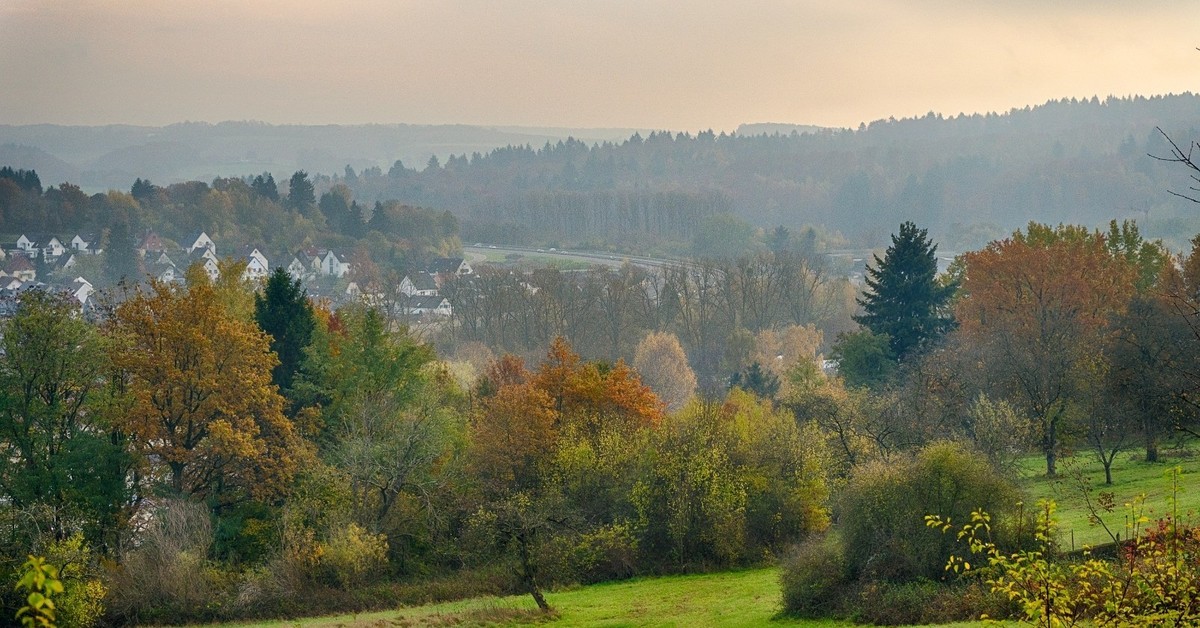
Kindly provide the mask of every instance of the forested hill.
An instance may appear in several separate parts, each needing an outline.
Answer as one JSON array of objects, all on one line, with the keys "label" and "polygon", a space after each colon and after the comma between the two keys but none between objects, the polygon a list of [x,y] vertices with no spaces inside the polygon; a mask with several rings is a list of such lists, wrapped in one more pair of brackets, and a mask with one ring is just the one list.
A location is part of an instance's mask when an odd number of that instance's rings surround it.
[{"label": "forested hill", "polygon": [[638,237],[647,233],[688,240],[707,215],[727,210],[760,227],[816,225],[844,235],[849,245],[876,246],[904,219],[927,225],[948,250],[966,250],[1013,231],[1031,220],[1099,225],[1113,218],[1136,218],[1150,237],[1200,231],[1193,209],[1165,192],[1188,187],[1184,171],[1146,156],[1170,153],[1156,126],[1184,142],[1200,136],[1200,95],[1055,101],[1006,113],[878,121],[857,129],[749,136],[702,133],[695,135],[658,132],[612,144],[563,141],[538,147],[514,146],[405,168],[396,163],[386,172],[358,174],[346,182],[359,200],[396,199],[406,203],[451,210],[462,218],[464,238],[512,242],[575,241]]}]

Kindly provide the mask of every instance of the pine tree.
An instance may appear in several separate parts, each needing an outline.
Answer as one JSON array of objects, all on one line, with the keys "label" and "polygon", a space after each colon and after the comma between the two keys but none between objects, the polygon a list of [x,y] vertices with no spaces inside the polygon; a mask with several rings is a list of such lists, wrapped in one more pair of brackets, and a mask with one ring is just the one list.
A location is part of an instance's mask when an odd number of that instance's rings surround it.
[{"label": "pine tree", "polygon": [[315,324],[315,317],[305,291],[298,280],[294,281],[284,268],[278,266],[268,280],[261,294],[255,294],[255,319],[261,329],[271,337],[270,348],[279,358],[279,364],[274,367],[272,374],[273,383],[282,391],[288,391],[304,357],[304,349],[311,343]]},{"label": "pine tree", "polygon": [[957,286],[953,284],[943,285],[937,281],[936,245],[929,240],[926,229],[918,229],[913,222],[905,222],[900,227],[899,234],[892,234],[892,244],[887,250],[883,259],[874,255],[874,266],[867,268],[866,283],[869,289],[858,302],[865,312],[854,317],[855,321],[877,334],[887,334],[894,357],[901,361],[924,344],[942,335],[953,326],[953,320],[948,310],[948,303]]}]

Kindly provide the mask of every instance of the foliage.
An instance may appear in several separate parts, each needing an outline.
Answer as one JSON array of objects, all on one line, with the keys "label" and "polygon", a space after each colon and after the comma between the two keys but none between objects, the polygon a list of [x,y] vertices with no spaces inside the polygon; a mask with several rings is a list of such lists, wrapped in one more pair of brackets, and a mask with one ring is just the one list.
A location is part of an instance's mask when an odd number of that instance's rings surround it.
[{"label": "foliage", "polygon": [[845,591],[851,583],[844,557],[844,551],[835,535],[830,534],[811,538],[797,545],[786,557],[782,564],[780,581],[783,594],[783,612],[799,617],[817,618],[834,616],[840,609]]},{"label": "foliage", "polygon": [[1057,553],[1055,503],[1040,501],[1035,535],[1037,548],[1005,553],[991,540],[991,516],[985,511],[974,511],[966,522],[957,526],[950,517],[927,516],[927,526],[955,535],[967,544],[970,552],[951,555],[946,565],[947,571],[961,572],[980,571],[992,589],[1019,603],[1022,618],[1028,623],[1049,626],[1068,626],[1087,621],[1102,625],[1191,625],[1200,619],[1200,574],[1197,570],[1200,536],[1195,528],[1180,522],[1177,513],[1152,525],[1136,501],[1128,505],[1126,539],[1115,559],[1102,559],[1085,550],[1082,560],[1068,562]]},{"label": "foliage", "polygon": [[923,526],[923,516],[931,512],[947,513],[953,517],[967,517],[972,510],[983,508],[1003,513],[1016,499],[1015,486],[996,475],[985,459],[954,443],[936,443],[923,449],[914,458],[872,463],[857,468],[840,495],[837,514],[846,553],[847,566],[852,576],[862,579],[904,582],[921,578],[940,581],[944,576],[944,559],[954,549],[954,541]]},{"label": "foliage", "polygon": [[305,349],[310,345],[316,321],[305,291],[298,280],[293,281],[281,265],[269,277],[261,293],[255,293],[255,319],[260,329],[271,337],[270,347],[280,361],[272,371],[272,380],[281,392],[291,389],[293,379],[301,366]]},{"label": "foliage", "polygon": [[774,400],[780,388],[780,380],[777,376],[763,368],[759,362],[755,361],[747,368],[734,374],[730,380],[730,388],[738,388],[750,392],[763,399]]},{"label": "foliage", "polygon": [[955,308],[963,336],[984,353],[994,393],[1013,402],[1034,421],[1046,460],[1047,475],[1054,475],[1063,424],[1071,404],[1080,400],[1080,385],[1094,373],[1104,344],[1109,318],[1124,311],[1133,292],[1134,269],[1122,259],[1111,256],[1103,235],[1078,227],[1052,227],[1031,223],[1024,232],[1016,232],[1011,238],[988,245],[984,250],[964,255],[966,270],[962,296]]},{"label": "foliage", "polygon": [[94,552],[79,532],[67,538],[47,545],[46,550],[46,560],[52,564],[61,565],[58,576],[64,589],[55,599],[57,624],[66,627],[89,628],[99,622],[105,611],[104,600],[108,592],[103,573]]},{"label": "foliage", "polygon": [[885,252],[884,258],[874,257],[874,266],[867,268],[866,286],[870,290],[859,302],[865,313],[854,317],[856,321],[875,334],[887,337],[891,354],[898,360],[904,360],[911,354],[945,333],[953,326],[953,320],[947,307],[956,288],[956,284],[942,284],[937,281],[937,246],[930,241],[927,229],[918,229],[913,222],[903,222],[898,234],[892,234],[892,243]]},{"label": "foliage", "polygon": [[84,528],[93,542],[101,542],[102,531],[115,529],[131,489],[124,474],[132,462],[122,447],[123,439],[108,421],[113,397],[103,378],[108,368],[105,342],[94,326],[79,317],[74,300],[36,290],[23,293],[15,316],[0,323],[0,457],[0,489],[12,508],[47,508],[50,515],[35,522],[50,537],[62,538]]},{"label": "foliage", "polygon": [[26,605],[18,610],[16,617],[26,628],[53,628],[56,624],[56,607],[53,597],[63,592],[63,584],[58,578],[58,568],[46,563],[44,559],[30,555],[24,566],[22,574],[16,585],[16,589],[27,591],[25,599]]},{"label": "foliage", "polygon": [[677,411],[682,408],[694,393],[696,386],[696,377],[676,336],[666,332],[651,332],[638,344],[633,361],[633,365],[642,381],[662,400],[669,412]]},{"label": "foliage", "polygon": [[281,496],[306,452],[290,421],[282,415],[283,400],[270,382],[270,370],[278,362],[269,350],[269,339],[248,320],[234,319],[216,299],[213,287],[205,282],[184,288],[153,282],[148,293],[139,292],[116,308],[109,330],[117,348],[111,357],[127,383],[132,401],[118,423],[136,443],[135,449],[147,457],[152,475],[174,494],[212,499],[218,509],[244,498],[269,499]]},{"label": "foliage", "polygon": [[849,387],[875,388],[885,384],[893,377],[896,368],[895,356],[892,351],[890,338],[866,329],[839,335],[830,357],[837,362],[838,372]]}]

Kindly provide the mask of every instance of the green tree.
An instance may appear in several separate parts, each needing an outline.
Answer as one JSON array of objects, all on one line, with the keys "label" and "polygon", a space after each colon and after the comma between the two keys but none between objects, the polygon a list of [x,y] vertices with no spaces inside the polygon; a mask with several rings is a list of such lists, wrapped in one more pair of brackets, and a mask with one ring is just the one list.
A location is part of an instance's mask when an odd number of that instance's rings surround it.
[{"label": "green tree", "polygon": [[874,257],[874,266],[867,268],[866,284],[869,290],[858,301],[865,313],[854,316],[854,320],[876,334],[886,334],[895,359],[902,361],[924,344],[941,336],[954,325],[948,308],[949,302],[956,288],[955,284],[942,284],[937,281],[936,245],[929,239],[926,229],[918,229],[913,222],[903,222],[898,234],[892,234],[892,245],[886,250],[884,258]]},{"label": "green tree", "polygon": [[868,329],[856,332],[840,334],[830,355],[838,364],[838,371],[847,386],[873,388],[885,383],[891,378],[895,370],[895,358],[889,336],[885,334],[877,334]]},{"label": "green tree", "polygon": [[128,222],[119,219],[110,227],[107,238],[107,242],[103,245],[106,272],[110,281],[114,284],[124,281],[135,283],[142,279],[139,269],[139,262],[136,251],[136,243]]},{"label": "green tree", "polygon": [[125,501],[127,460],[119,439],[104,421],[107,389],[103,380],[107,370],[104,343],[96,329],[78,316],[75,300],[33,290],[23,295],[16,315],[0,326],[2,341],[0,356],[0,490],[7,505],[24,509],[44,508],[45,518],[37,526],[60,540],[74,529],[85,528],[93,539],[114,523],[112,518]]},{"label": "green tree", "polygon": [[283,267],[277,267],[269,278],[261,293],[255,293],[255,319],[259,327],[271,337],[270,348],[279,357],[279,364],[272,370],[272,381],[283,391],[289,391],[304,359],[304,351],[311,343],[316,321],[306,293],[299,280],[294,281]]},{"label": "green tree", "polygon": [[289,184],[289,189],[287,201],[287,207],[295,211],[305,213],[316,204],[316,200],[314,187],[306,172],[302,170],[294,173],[290,179]]}]

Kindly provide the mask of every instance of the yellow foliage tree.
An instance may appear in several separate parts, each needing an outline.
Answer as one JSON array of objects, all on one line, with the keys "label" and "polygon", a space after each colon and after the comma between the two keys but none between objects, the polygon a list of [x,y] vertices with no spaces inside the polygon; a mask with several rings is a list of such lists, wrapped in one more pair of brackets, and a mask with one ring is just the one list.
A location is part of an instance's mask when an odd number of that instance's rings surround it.
[{"label": "yellow foliage tree", "polygon": [[282,495],[306,449],[282,411],[284,401],[271,382],[271,370],[278,360],[269,350],[269,339],[250,321],[230,314],[209,282],[197,282],[184,288],[153,281],[148,292],[137,294],[117,308],[109,330],[115,338],[113,360],[125,378],[131,398],[129,410],[118,420],[149,464],[152,475],[178,494],[215,499],[218,506],[244,496],[259,499]]}]

